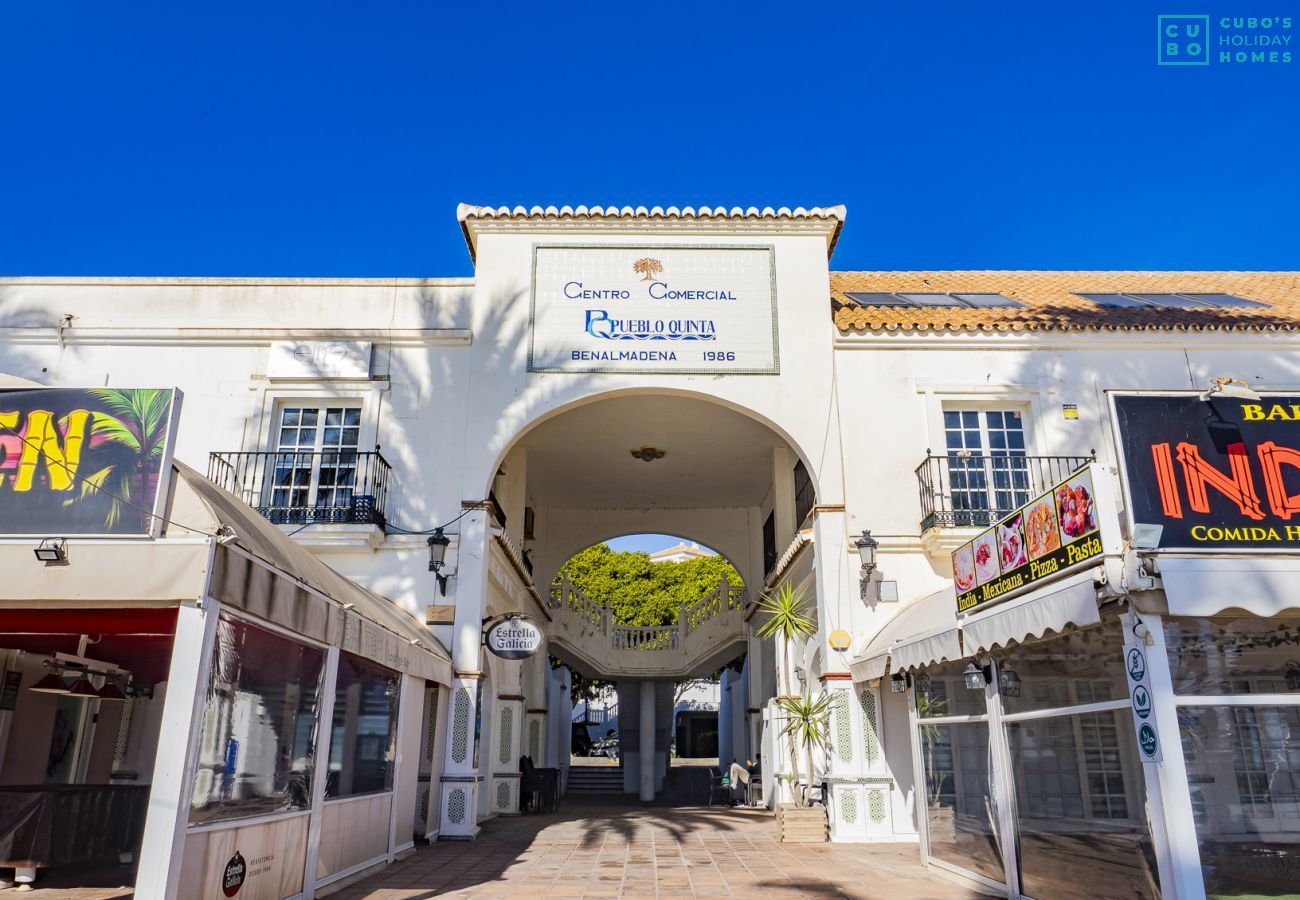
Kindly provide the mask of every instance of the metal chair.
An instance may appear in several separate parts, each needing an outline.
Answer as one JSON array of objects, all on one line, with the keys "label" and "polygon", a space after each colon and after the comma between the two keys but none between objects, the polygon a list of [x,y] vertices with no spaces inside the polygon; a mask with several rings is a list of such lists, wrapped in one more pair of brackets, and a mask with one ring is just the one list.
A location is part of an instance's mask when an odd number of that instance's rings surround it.
[{"label": "metal chair", "polygon": [[707,806],[711,807],[718,792],[722,792],[723,799],[726,804],[730,804],[732,797],[732,790],[728,774],[721,767],[717,767],[716,774],[710,774],[710,788]]}]

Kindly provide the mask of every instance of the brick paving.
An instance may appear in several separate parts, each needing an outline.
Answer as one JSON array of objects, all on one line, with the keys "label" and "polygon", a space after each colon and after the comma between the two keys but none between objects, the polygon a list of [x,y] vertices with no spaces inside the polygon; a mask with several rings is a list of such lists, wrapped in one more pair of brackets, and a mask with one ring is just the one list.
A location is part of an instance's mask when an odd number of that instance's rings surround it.
[{"label": "brick paving", "polygon": [[573,801],[569,799],[560,813],[495,819],[484,824],[476,842],[436,842],[359,883],[331,895],[331,900],[413,900],[430,897],[518,898],[557,897],[641,897],[645,898],[738,897],[889,898],[893,900],[961,900],[986,896],[921,866],[916,844],[840,844],[784,845],[778,842],[773,816],[765,810],[691,807],[630,807],[622,799]]}]

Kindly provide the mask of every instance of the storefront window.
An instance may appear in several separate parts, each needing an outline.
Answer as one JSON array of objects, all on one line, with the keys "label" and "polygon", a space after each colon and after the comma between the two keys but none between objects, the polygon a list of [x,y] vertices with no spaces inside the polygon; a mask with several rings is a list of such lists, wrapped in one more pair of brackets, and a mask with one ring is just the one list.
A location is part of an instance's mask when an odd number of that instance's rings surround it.
[{"label": "storefront window", "polygon": [[191,803],[190,822],[196,824],[309,807],[314,763],[314,733],[318,714],[323,651],[222,612],[218,621]]},{"label": "storefront window", "polygon": [[339,798],[392,789],[398,705],[399,677],[397,673],[346,652],[340,652],[333,712],[329,770],[326,788],[326,797]]},{"label": "storefront window", "polygon": [[1292,673],[1292,681],[1300,680],[1300,618],[1267,618],[1242,616],[1203,618],[1164,618],[1164,629],[1175,693],[1182,695],[1231,695],[1288,692],[1287,675]]},{"label": "storefront window", "polygon": [[1094,627],[1070,632],[1044,640],[1014,645],[997,654],[1003,681],[1011,681],[1017,687],[1001,690],[1004,712],[1015,713],[1059,708],[1111,700],[1121,700],[1129,696],[1123,662],[1124,627],[1116,616]]},{"label": "storefront window", "polygon": [[1128,710],[1032,719],[1006,725],[1016,789],[1022,892],[1034,898],[1048,898],[1159,897],[1157,870],[1142,797],[1142,774],[1134,752],[1136,744]]},{"label": "storefront window", "polygon": [[[1300,693],[1292,689],[1297,677],[1287,678],[1289,664],[1300,656],[1300,619],[1243,617],[1199,619],[1169,618],[1163,623],[1176,692],[1192,701],[1179,701],[1178,717],[1207,896],[1212,897],[1300,898]],[[1246,695],[1291,695],[1295,702],[1241,703]],[[1214,704],[1215,696],[1237,702]]]},{"label": "storefront window", "polygon": [[1160,897],[1156,861],[1146,816],[1143,779],[1129,708],[1072,713],[1074,708],[1111,701],[1127,701],[1128,694],[1123,662],[1124,629],[1118,617],[1112,617],[1097,626],[1023,644],[1016,643],[996,653],[1013,779],[1022,893],[1037,898]]},{"label": "storefront window", "polygon": [[[964,661],[925,669],[917,677],[916,704],[923,721],[919,726],[922,758],[925,771],[926,809],[928,828],[928,852],[931,857],[999,882],[1005,881],[1001,848],[996,829],[996,807],[990,773],[989,732],[983,691],[964,687]],[[947,722],[943,717],[980,715],[983,721]]]}]

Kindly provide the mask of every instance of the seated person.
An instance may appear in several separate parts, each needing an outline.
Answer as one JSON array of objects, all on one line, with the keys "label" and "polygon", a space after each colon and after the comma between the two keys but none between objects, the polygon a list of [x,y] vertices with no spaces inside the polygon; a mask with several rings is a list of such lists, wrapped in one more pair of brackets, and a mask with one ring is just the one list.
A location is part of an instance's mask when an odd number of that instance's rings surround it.
[{"label": "seated person", "polygon": [[747,800],[748,787],[752,775],[758,773],[758,764],[753,760],[746,760],[743,766],[738,760],[733,760],[729,770],[729,777],[732,793],[732,805],[743,805]]}]

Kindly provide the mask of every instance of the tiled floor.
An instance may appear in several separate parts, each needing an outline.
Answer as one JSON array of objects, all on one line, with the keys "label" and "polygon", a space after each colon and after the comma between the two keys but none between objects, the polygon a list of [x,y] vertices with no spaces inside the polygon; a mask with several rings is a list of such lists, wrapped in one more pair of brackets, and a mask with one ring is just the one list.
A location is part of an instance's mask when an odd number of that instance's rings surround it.
[{"label": "tiled floor", "polygon": [[764,810],[688,807],[627,808],[621,801],[568,803],[560,814],[499,819],[486,823],[476,842],[437,843],[332,896],[336,900],[404,900],[440,896],[475,897],[740,897],[889,898],[893,900],[960,900],[984,896],[919,865],[917,845],[779,844],[772,816]]}]

